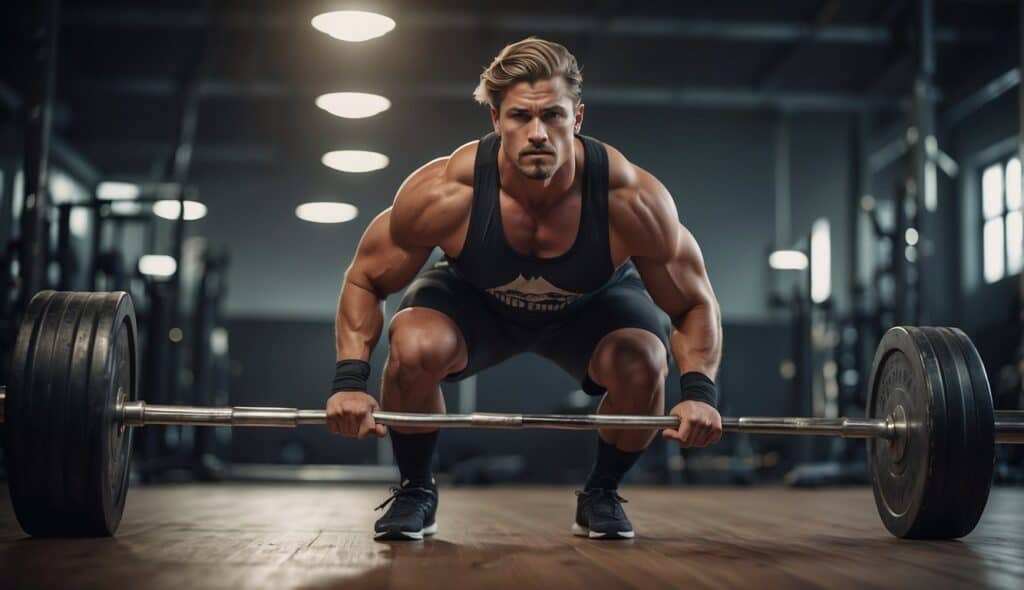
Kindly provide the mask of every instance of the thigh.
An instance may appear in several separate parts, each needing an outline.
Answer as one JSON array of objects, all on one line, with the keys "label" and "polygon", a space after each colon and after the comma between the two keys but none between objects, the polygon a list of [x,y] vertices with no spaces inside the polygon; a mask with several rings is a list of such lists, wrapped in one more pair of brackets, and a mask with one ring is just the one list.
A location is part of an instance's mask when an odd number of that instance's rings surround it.
[{"label": "thigh", "polygon": [[628,273],[624,278],[594,294],[580,304],[558,328],[543,338],[534,351],[551,360],[576,379],[582,381],[586,375],[590,360],[598,344],[605,335],[623,328],[637,328],[651,332],[661,340],[667,358],[670,323],[668,316],[654,303],[637,274]]},{"label": "thigh", "polygon": [[413,308],[427,308],[440,312],[452,320],[466,344],[468,361],[464,370],[446,376],[445,381],[459,381],[523,351],[508,334],[497,317],[487,306],[483,293],[461,278],[443,260],[422,273],[410,283],[399,305],[398,311]]}]

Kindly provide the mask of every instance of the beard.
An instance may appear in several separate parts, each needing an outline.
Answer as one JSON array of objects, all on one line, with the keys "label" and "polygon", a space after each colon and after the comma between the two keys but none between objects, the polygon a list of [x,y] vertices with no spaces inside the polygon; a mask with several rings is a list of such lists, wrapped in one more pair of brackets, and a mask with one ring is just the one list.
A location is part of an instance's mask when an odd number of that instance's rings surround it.
[{"label": "beard", "polygon": [[548,163],[546,158],[529,155],[526,158],[533,158],[529,162],[517,164],[518,171],[526,177],[533,180],[545,180],[550,178],[554,175],[555,167],[553,162]]}]

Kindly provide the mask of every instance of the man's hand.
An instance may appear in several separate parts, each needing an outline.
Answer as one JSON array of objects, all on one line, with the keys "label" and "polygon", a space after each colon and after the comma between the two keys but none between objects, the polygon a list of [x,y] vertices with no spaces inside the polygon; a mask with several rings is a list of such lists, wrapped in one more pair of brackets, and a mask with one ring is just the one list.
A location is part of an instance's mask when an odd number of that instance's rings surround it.
[{"label": "man's hand", "polygon": [[326,405],[327,425],[331,433],[351,437],[364,438],[371,435],[382,437],[388,433],[386,427],[375,423],[372,415],[373,411],[379,409],[377,401],[371,396],[364,392],[352,391],[343,391],[336,393],[330,397]]},{"label": "man's hand", "polygon": [[676,405],[671,410],[669,414],[680,418],[680,426],[676,429],[666,429],[661,433],[664,438],[678,441],[681,447],[704,447],[717,442],[722,434],[722,427],[721,416],[715,408],[705,403],[696,401],[686,401]]}]

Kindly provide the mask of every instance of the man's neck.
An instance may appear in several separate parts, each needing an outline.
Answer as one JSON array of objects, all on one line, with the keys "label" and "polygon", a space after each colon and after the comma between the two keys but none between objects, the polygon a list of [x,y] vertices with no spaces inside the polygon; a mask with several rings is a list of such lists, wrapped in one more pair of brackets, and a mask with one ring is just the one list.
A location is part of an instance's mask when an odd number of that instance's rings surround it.
[{"label": "man's neck", "polygon": [[544,179],[531,179],[526,176],[508,159],[503,151],[499,151],[498,160],[500,187],[509,196],[518,202],[533,215],[542,216],[572,194],[572,189],[576,183],[576,157],[575,152],[551,177]]}]

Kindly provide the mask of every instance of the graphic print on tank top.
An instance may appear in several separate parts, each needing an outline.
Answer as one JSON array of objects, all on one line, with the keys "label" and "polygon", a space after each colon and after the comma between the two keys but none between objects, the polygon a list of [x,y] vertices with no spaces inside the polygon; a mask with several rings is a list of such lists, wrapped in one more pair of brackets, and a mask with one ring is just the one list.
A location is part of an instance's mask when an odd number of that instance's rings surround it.
[{"label": "graphic print on tank top", "polygon": [[608,232],[608,166],[607,153],[602,143],[589,137],[578,136],[584,147],[582,195],[579,226],[574,244],[564,254],[549,258],[539,258],[516,251],[508,242],[502,223],[500,204],[500,181],[497,162],[501,139],[492,133],[480,139],[475,160],[473,205],[465,243],[458,259],[446,260],[456,272],[475,287],[487,293],[490,306],[503,316],[526,322],[553,319],[573,303],[607,284],[615,272],[611,257]]},{"label": "graphic print on tank top", "polygon": [[486,289],[486,291],[508,306],[515,308],[524,308],[528,311],[556,311],[565,307],[570,303],[584,294],[561,289],[552,284],[543,277],[535,277],[527,278],[520,274],[511,282],[497,287]]}]

